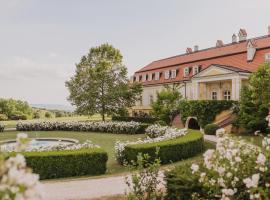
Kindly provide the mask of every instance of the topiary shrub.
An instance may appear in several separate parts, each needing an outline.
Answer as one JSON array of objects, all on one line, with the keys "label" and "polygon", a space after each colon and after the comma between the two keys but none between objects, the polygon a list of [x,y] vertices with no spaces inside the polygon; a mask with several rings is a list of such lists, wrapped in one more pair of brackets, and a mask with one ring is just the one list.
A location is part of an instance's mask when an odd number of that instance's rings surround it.
[{"label": "topiary shrub", "polygon": [[159,153],[158,155],[160,159],[162,164],[170,163],[194,156],[195,155],[203,151],[204,147],[204,143],[203,136],[200,132],[196,131],[192,131],[186,135],[175,139],[159,142],[142,144],[130,145],[126,146],[123,152],[123,157],[125,161],[129,163],[136,160],[139,153],[146,154],[148,154],[151,158],[155,158],[156,156],[156,152],[157,146],[159,149]]},{"label": "topiary shrub", "polygon": [[106,163],[108,159],[107,153],[101,149],[97,148],[90,148],[88,149],[84,149],[69,151],[61,151],[39,152],[27,152],[23,153],[26,159],[27,166],[33,169],[33,172],[39,174],[41,179],[45,179],[60,178],[76,176],[93,175],[98,175],[106,173]]},{"label": "topiary shrub", "polygon": [[208,135],[215,135],[216,134],[216,130],[220,129],[218,128],[220,127],[216,124],[207,124],[204,128],[204,133]]}]

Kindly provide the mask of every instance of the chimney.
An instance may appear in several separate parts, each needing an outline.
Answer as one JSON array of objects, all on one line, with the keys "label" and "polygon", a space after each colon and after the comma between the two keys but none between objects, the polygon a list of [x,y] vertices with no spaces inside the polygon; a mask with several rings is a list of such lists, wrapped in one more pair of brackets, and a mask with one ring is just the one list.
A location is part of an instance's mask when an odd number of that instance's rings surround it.
[{"label": "chimney", "polygon": [[241,28],[239,31],[238,35],[239,37],[239,42],[245,41],[247,37],[247,33],[246,30]]},{"label": "chimney", "polygon": [[232,37],[232,43],[237,43],[237,38],[236,34],[233,34]]},{"label": "chimney", "polygon": [[187,54],[192,53],[192,48],[188,47],[186,50],[186,52]]},{"label": "chimney", "polygon": [[194,48],[194,52],[197,52],[199,50],[199,46],[197,45],[195,45]]},{"label": "chimney", "polygon": [[270,35],[270,26],[268,26],[268,35]]},{"label": "chimney", "polygon": [[224,44],[222,40],[217,40],[216,45],[216,47],[222,47]]}]

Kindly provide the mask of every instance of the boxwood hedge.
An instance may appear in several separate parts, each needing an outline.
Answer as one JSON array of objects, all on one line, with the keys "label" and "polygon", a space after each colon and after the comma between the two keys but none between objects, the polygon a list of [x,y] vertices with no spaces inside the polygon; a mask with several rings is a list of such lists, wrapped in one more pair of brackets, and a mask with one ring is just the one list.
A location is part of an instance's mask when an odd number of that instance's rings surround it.
[{"label": "boxwood hedge", "polygon": [[188,131],[190,132],[186,135],[175,139],[164,141],[153,143],[142,144],[130,145],[126,146],[124,151],[123,152],[124,160],[127,162],[135,161],[137,158],[138,153],[147,154],[153,159],[156,157],[156,148],[159,147],[159,153],[158,155],[160,159],[162,164],[164,164],[181,160],[187,158],[191,157],[203,151],[204,149],[204,144],[203,135],[198,131]]},{"label": "boxwood hedge", "polygon": [[23,153],[26,159],[27,166],[33,169],[33,172],[39,174],[41,179],[45,179],[60,178],[76,176],[91,175],[98,175],[106,173],[106,163],[108,159],[108,155],[104,150],[97,148],[90,148],[88,149],[84,149],[68,151],[37,152],[27,152]]}]

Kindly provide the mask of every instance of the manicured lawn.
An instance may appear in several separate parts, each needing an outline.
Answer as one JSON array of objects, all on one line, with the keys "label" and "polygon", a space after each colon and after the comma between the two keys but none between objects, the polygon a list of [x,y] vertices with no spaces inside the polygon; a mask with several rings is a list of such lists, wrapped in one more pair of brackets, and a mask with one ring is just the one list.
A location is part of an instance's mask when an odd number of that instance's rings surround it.
[{"label": "manicured lawn", "polygon": [[[71,138],[76,139],[82,142],[86,140],[90,140],[95,144],[99,145],[100,146],[108,153],[109,159],[107,163],[108,170],[108,174],[118,173],[126,171],[127,169],[117,163],[115,159],[114,149],[114,145],[116,141],[121,140],[119,141],[136,140],[139,138],[144,138],[145,136],[144,134],[136,135],[118,134],[98,133],[90,132],[92,133],[82,132],[77,132],[55,131],[36,131],[34,132],[25,132],[29,135],[27,136],[33,138],[39,137],[43,138],[41,137],[67,138]],[[0,140],[2,140],[15,139],[18,132],[16,131],[4,131],[6,132],[0,134]]]},{"label": "manicured lawn", "polygon": [[[78,132],[56,131],[36,131],[34,132],[26,132],[30,138],[34,138],[38,137],[39,138],[45,137],[62,138],[71,138],[76,139],[82,142],[86,140],[91,140],[95,144],[97,144],[103,148],[108,154],[109,158],[107,164],[108,172],[107,170],[107,175],[120,173],[127,172],[128,168],[119,165],[115,159],[114,146],[115,142],[119,140],[122,141],[127,141],[127,140],[131,141],[136,140],[139,138],[143,138],[146,136],[143,134],[136,135],[118,134],[99,133],[89,132]],[[186,164],[190,164],[195,161],[202,159],[202,154],[197,155],[197,156],[174,163],[162,166],[162,169],[169,169],[175,166]],[[17,131],[6,131],[0,134],[0,140],[16,139]],[[205,142],[206,149],[214,148],[214,144],[209,142]]]},{"label": "manicured lawn", "polygon": [[260,136],[250,135],[233,135],[234,138],[246,140],[246,141],[256,145],[259,146],[263,145],[262,144],[262,140],[264,138]]}]

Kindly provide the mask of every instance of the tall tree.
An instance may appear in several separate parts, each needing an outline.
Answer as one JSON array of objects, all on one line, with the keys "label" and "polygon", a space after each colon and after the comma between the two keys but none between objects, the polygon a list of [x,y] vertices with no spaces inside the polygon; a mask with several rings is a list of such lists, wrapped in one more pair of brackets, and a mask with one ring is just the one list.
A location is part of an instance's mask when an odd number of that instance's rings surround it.
[{"label": "tall tree", "polygon": [[174,116],[175,116],[175,111],[176,111],[182,97],[181,92],[180,94],[179,90],[182,85],[177,84],[173,84],[172,86],[167,85],[164,89],[157,93],[157,99],[152,105],[153,112],[152,114],[163,121],[168,124],[171,124],[172,121]]},{"label": "tall tree", "polygon": [[76,65],[76,71],[74,76],[70,80],[66,82],[66,86],[68,87],[70,94],[68,99],[77,107],[77,112],[83,114],[92,115],[97,113],[101,114],[103,121],[105,120],[105,115],[115,114],[124,109],[133,106],[138,99],[142,91],[142,86],[139,84],[129,84],[127,76],[127,69],[122,62],[122,56],[119,50],[108,44],[102,44],[101,46],[95,47],[90,49],[88,54],[82,57],[80,63]]}]

